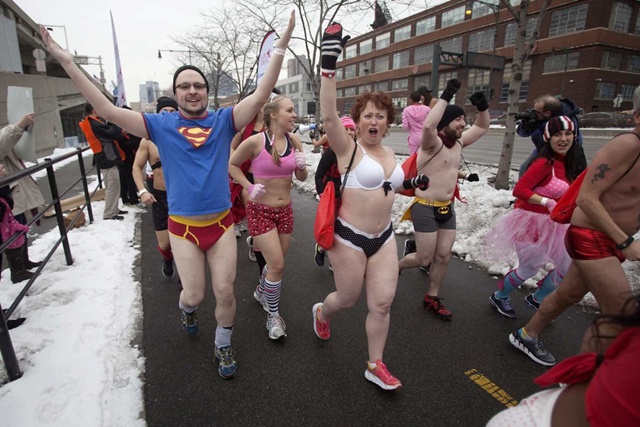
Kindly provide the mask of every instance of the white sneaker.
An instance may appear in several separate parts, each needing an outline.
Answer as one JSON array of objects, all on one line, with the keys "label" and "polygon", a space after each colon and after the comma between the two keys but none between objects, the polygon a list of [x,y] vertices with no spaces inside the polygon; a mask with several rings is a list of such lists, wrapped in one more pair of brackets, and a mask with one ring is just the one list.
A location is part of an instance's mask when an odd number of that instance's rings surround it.
[{"label": "white sneaker", "polygon": [[269,339],[276,340],[282,337],[287,335],[286,332],[286,328],[284,320],[278,315],[270,316],[269,314],[267,322],[266,327],[269,332]]},{"label": "white sneaker", "polygon": [[263,308],[264,311],[268,313],[269,311],[268,303],[266,297],[263,293],[259,291],[259,285],[258,285],[255,290],[253,295],[255,300],[261,304]]},{"label": "white sneaker", "polygon": [[249,259],[254,262],[257,262],[257,260],[253,247],[253,241],[251,236],[250,236],[248,237],[247,237],[246,241],[249,248]]},{"label": "white sneaker", "polygon": [[242,236],[239,224],[234,224],[234,230],[236,238],[240,238]]}]

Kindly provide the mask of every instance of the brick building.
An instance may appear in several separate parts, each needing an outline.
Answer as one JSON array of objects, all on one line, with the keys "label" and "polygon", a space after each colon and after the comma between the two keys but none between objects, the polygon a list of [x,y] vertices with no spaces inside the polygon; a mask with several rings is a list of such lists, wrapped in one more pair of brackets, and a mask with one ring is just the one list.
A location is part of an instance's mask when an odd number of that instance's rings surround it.
[{"label": "brick building", "polygon": [[[492,91],[494,95],[489,104],[493,116],[507,110],[507,96],[511,74],[510,65],[513,57],[516,25],[514,16],[496,0],[473,1],[453,0],[349,40],[338,66],[338,110],[349,112],[357,95],[372,90],[381,90],[389,93],[400,110],[407,105],[407,96],[421,85],[434,89],[434,97],[444,88],[447,80],[455,77],[463,82],[458,104],[476,90]],[[632,109],[632,93],[640,83],[640,2],[636,0],[553,0],[542,22],[537,46],[525,64],[520,99],[520,111],[528,108],[538,96],[547,93],[569,97],[586,111],[607,111]],[[439,67],[437,88],[432,88],[431,78],[434,45],[450,52],[477,52],[491,56],[490,60],[494,61],[493,55],[506,57],[506,66],[502,72],[443,65]],[[531,0],[528,31],[532,31],[537,20],[541,0]],[[613,101],[619,94],[624,102],[614,109]],[[470,15],[464,12],[471,4],[473,9]],[[511,0],[511,4],[517,7],[519,0]]]}]

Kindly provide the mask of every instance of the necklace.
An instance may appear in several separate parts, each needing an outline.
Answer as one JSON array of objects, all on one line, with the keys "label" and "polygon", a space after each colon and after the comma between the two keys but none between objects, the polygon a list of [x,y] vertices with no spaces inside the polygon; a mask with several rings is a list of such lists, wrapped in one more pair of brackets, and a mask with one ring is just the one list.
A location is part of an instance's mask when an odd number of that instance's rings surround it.
[{"label": "necklace", "polygon": [[[275,135],[272,136],[269,132],[266,132],[267,137],[269,144],[273,149],[278,150],[275,146]],[[285,135],[284,140],[285,138],[285,144],[284,149],[282,153],[278,152],[278,153],[281,157],[285,155],[287,153],[288,145],[288,139]]]}]

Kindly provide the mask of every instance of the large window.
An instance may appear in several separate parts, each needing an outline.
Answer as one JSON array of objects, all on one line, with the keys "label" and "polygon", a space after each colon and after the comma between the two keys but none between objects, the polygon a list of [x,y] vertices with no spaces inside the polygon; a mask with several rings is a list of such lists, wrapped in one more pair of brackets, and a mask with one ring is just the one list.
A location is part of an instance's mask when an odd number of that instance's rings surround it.
[{"label": "large window", "polygon": [[573,52],[575,53],[561,54],[548,56],[545,60],[544,64],[543,73],[556,72],[576,69],[578,68],[579,52]]},{"label": "large window", "polygon": [[345,66],[344,69],[344,79],[348,79],[355,78],[356,76],[356,66],[354,63],[353,65]]},{"label": "large window", "polygon": [[343,68],[338,68],[336,71],[336,77],[335,75],[336,81],[341,80],[342,80],[343,76]]},{"label": "large window", "polygon": [[405,51],[399,52],[394,54],[393,57],[393,69],[397,69],[402,68],[409,66],[409,51],[407,50]]},{"label": "large window", "polygon": [[[524,63],[522,70],[522,75],[521,86],[519,96],[519,101],[526,101],[528,95],[528,91],[531,71],[531,60],[529,60]],[[502,83],[500,97],[500,102],[508,102],[508,95],[512,74],[511,65],[507,64],[504,70]]]},{"label": "large window", "polygon": [[436,21],[436,17],[432,15],[432,17],[427,18],[417,22],[416,25],[416,36],[423,35],[421,34],[426,34],[435,30]]},{"label": "large window", "polygon": [[469,38],[468,51],[475,52],[482,52],[489,51],[493,50],[494,46],[495,34],[495,28],[491,28],[486,30],[480,31],[470,34]]},{"label": "large window", "polygon": [[439,92],[438,94],[432,93],[434,97],[438,98],[439,96],[444,90],[448,81],[452,79],[457,79],[457,73],[458,72],[455,71],[451,72],[443,72],[439,73],[438,78],[438,84]]},{"label": "large window", "polygon": [[585,29],[585,25],[588,8],[588,4],[583,4],[581,5],[572,7],[557,11],[552,14],[549,33],[549,37],[582,31]]},{"label": "large window", "polygon": [[636,35],[640,35],[640,14],[639,12],[636,21],[634,33]]},{"label": "large window", "polygon": [[623,54],[618,52],[608,51],[603,51],[602,62],[601,68],[610,70],[614,70],[619,71],[622,67]]},{"label": "large window", "polygon": [[[482,2],[472,2],[472,18],[476,18],[490,14],[494,13],[498,10],[499,4],[499,0],[485,0]],[[491,7],[490,4],[496,5]]]},{"label": "large window", "polygon": [[337,89],[336,94],[337,98],[341,98],[344,97],[344,93],[343,89]]},{"label": "large window", "polygon": [[470,68],[468,72],[467,85],[467,93],[472,94],[478,91],[483,91],[488,96],[489,91],[490,79],[491,74],[490,70],[483,70]]},{"label": "large window", "polygon": [[404,90],[408,89],[408,79],[404,78],[406,79],[400,79],[392,81],[392,91]]},{"label": "large window", "polygon": [[[398,98],[392,98],[393,105],[397,108],[402,109],[406,107],[407,105],[407,97],[402,97]],[[396,114],[396,118],[398,118],[399,114]]]},{"label": "large window", "polygon": [[371,62],[372,61],[368,60],[367,61],[363,61],[359,63],[358,72],[358,76],[363,76],[367,75],[371,73]]},{"label": "large window", "polygon": [[377,50],[385,48],[389,46],[390,44],[390,34],[389,32],[376,36],[376,48]]},{"label": "large window", "polygon": [[374,67],[374,71],[377,73],[387,71],[389,70],[389,58],[388,56],[384,56],[375,59]]},{"label": "large window", "polygon": [[348,88],[344,88],[344,95],[345,97],[354,96],[356,95],[356,87],[346,87]]},{"label": "large window", "polygon": [[300,82],[293,82],[295,83],[290,83],[288,87],[288,93],[290,94],[294,94],[299,92],[299,87],[298,83]]},{"label": "large window", "polygon": [[462,37],[454,37],[456,38],[449,39],[444,41],[440,43],[441,48],[443,51],[461,53],[462,51]]},{"label": "large window", "polygon": [[636,55],[632,55],[628,57],[627,62],[626,71],[636,73],[640,73],[640,56]]},{"label": "large window", "polygon": [[379,82],[375,84],[375,90],[385,92],[389,90],[389,86],[388,81],[383,81],[385,82]]},{"label": "large window", "polygon": [[417,65],[431,63],[433,60],[433,53],[434,49],[433,45],[425,45],[414,48],[414,58],[413,63]]},{"label": "large window", "polygon": [[638,86],[637,84],[622,84],[621,87],[620,95],[622,96],[624,100],[628,101],[632,101],[634,92]]},{"label": "large window", "polygon": [[628,32],[631,19],[631,15],[633,10],[632,6],[628,4],[620,2],[615,2],[613,6],[610,18],[609,28],[615,31],[624,32]]},{"label": "large window", "polygon": [[427,88],[431,86],[431,74],[425,74],[427,75],[422,75],[414,77],[414,90],[416,90],[422,86],[427,87]]},{"label": "large window", "polygon": [[616,95],[616,87],[615,83],[611,82],[596,82],[596,91],[595,98],[600,99],[609,99],[613,100]]},{"label": "large window", "polygon": [[344,59],[347,59],[355,57],[357,54],[357,45],[355,44],[353,44],[346,47],[344,51]]},{"label": "large window", "polygon": [[[504,46],[510,46],[515,45],[515,41],[517,30],[517,23],[514,22],[507,25],[505,35]],[[526,35],[526,39],[530,38],[536,25],[538,20],[537,17],[530,17],[527,22]]]},{"label": "large window", "polygon": [[367,54],[365,53],[370,53],[372,50],[372,39],[362,41],[359,45],[360,49],[360,55]]},{"label": "large window", "polygon": [[411,25],[406,25],[406,26],[399,28],[394,31],[394,43],[409,39],[411,35]]},{"label": "large window", "polygon": [[442,15],[441,28],[446,28],[461,22],[464,21],[465,13],[465,5],[443,12]]}]

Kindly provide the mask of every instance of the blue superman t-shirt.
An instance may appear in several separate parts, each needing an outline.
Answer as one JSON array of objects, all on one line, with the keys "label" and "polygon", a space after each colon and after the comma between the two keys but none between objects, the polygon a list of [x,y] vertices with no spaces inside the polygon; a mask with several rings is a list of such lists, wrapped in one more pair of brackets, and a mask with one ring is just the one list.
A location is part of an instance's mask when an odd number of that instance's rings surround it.
[{"label": "blue superman t-shirt", "polygon": [[208,112],[205,116],[193,119],[187,118],[178,112],[165,112],[158,114],[143,114],[145,124],[151,140],[157,145],[161,159],[166,186],[169,210],[169,215],[194,216],[222,212],[231,207],[230,192],[228,181],[228,165],[231,141],[236,132],[233,120],[232,108],[224,108],[213,112]]}]

